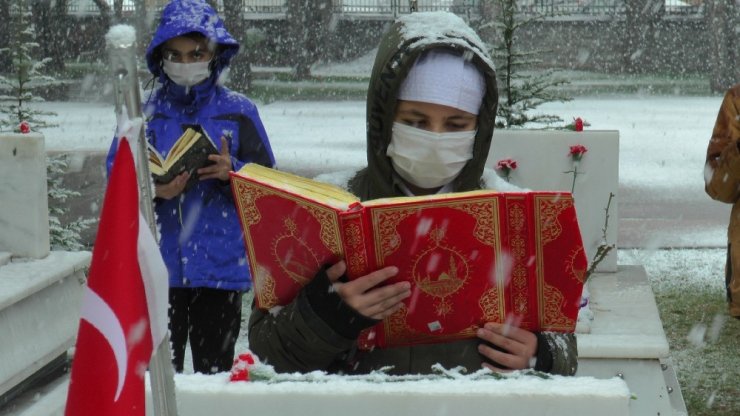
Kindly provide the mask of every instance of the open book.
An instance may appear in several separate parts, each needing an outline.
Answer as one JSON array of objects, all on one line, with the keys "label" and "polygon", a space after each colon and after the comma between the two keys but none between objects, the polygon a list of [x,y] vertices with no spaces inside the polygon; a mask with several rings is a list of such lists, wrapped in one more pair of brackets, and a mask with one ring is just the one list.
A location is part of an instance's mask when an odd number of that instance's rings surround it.
[{"label": "open book", "polygon": [[165,158],[150,143],[148,147],[149,153],[149,168],[155,182],[165,184],[170,182],[177,176],[186,171],[190,172],[191,176],[186,186],[187,190],[198,181],[197,170],[214,163],[207,158],[210,154],[219,154],[216,146],[200,126],[188,127],[172,147]]},{"label": "open book", "polygon": [[253,164],[248,164],[232,175],[232,187],[244,232],[246,249],[253,278],[257,306],[266,309],[289,303],[322,266],[346,259],[348,279],[360,277],[385,266],[396,265],[400,273],[389,281],[409,280],[412,286],[412,296],[404,301],[404,307],[364,334],[359,341],[362,348],[404,345],[474,337],[476,329],[487,322],[508,322],[533,331],[555,331],[572,332],[575,328],[581,292],[587,264],[571,194],[545,191],[506,193],[487,190],[416,197],[399,197],[360,202],[355,196],[337,187]]}]

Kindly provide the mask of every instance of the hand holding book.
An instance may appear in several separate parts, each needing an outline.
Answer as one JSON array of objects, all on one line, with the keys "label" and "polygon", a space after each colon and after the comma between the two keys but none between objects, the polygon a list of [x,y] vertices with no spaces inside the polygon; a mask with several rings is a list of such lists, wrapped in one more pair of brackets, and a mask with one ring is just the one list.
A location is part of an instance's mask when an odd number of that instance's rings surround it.
[{"label": "hand holding book", "polygon": [[383,268],[348,282],[338,282],[339,278],[346,272],[346,265],[345,261],[340,261],[327,270],[327,274],[333,285],[334,290],[342,299],[345,303],[364,316],[372,319],[381,320],[391,315],[403,307],[403,300],[411,296],[411,285],[407,280],[388,285],[383,285],[384,282],[398,274],[398,268],[393,266]]},{"label": "hand holding book", "polygon": [[[179,181],[186,180],[186,186],[179,191],[192,187],[199,180],[199,170],[214,163],[210,158],[211,155],[218,155],[219,151],[204,129],[196,125],[187,128],[183,134],[172,146],[164,157],[153,145],[149,144],[149,168],[156,184],[169,184],[179,177]],[[178,184],[173,184],[168,188],[168,195],[174,192],[179,188]],[[189,175],[183,176],[184,172]]]},{"label": "hand holding book", "polygon": [[228,139],[221,135],[221,151],[217,154],[212,154],[208,155],[208,160],[214,163],[213,164],[200,168],[197,172],[200,177],[200,180],[213,179],[218,179],[222,181],[229,181],[229,174],[233,169]]},{"label": "hand holding book", "polygon": [[162,199],[169,200],[179,195],[184,192],[189,182],[190,176],[191,176],[189,171],[184,171],[169,182],[162,184],[155,182],[155,196]]}]

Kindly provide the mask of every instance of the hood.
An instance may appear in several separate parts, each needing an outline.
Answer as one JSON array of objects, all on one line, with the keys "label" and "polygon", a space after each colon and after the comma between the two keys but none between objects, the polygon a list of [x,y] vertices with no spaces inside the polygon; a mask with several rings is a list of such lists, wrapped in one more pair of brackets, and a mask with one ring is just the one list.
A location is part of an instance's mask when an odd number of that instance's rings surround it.
[{"label": "hood", "polygon": [[227,31],[222,20],[213,8],[203,0],[171,0],[162,11],[161,19],[153,38],[146,51],[146,59],[149,71],[157,78],[163,80],[164,75],[159,60],[153,55],[157,48],[171,38],[194,32],[200,33],[217,45],[221,46],[221,50],[215,58],[213,72],[218,76],[229,63],[239,49],[239,44]]},{"label": "hood", "polygon": [[350,189],[364,189],[361,199],[372,199],[397,195],[394,185],[392,164],[385,152],[391,140],[392,126],[397,105],[396,99],[399,88],[418,56],[429,49],[444,48],[462,52],[483,73],[487,89],[483,99],[478,117],[478,127],[473,150],[473,157],[465,166],[453,185],[454,191],[466,191],[480,188],[482,175],[492,140],[498,97],[494,66],[485,45],[474,31],[457,15],[446,12],[417,12],[398,18],[381,40],[369,83],[367,102],[367,153],[368,167],[364,175],[358,175],[365,183],[361,185],[350,183]]}]

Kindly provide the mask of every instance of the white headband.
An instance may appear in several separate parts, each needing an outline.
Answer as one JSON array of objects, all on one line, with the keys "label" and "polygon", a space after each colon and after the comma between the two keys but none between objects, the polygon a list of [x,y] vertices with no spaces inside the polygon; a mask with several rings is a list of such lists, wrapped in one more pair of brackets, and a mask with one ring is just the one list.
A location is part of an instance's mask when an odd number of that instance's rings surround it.
[{"label": "white headband", "polygon": [[486,89],[484,77],[479,69],[463,57],[444,50],[432,50],[419,57],[414,64],[402,84],[397,98],[401,100],[417,101],[443,105],[456,108],[477,115]]}]

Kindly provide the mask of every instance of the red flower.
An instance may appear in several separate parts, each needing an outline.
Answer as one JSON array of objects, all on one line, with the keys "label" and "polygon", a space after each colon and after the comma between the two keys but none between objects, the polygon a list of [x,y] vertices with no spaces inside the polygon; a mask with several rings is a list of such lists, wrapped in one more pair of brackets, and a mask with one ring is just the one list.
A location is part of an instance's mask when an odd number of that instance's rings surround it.
[{"label": "red flower", "polygon": [[517,168],[517,163],[515,160],[508,158],[510,159],[503,159],[498,161],[496,166],[496,170],[504,171],[504,173],[508,174],[508,172]]},{"label": "red flower", "polygon": [[500,172],[506,181],[509,182],[510,176],[511,171],[517,168],[517,162],[512,159],[508,158],[504,159],[498,161],[495,169]]},{"label": "red flower", "polygon": [[26,121],[22,121],[19,125],[19,131],[23,134],[27,134],[31,131],[29,123]]},{"label": "red flower", "polygon": [[243,353],[238,356],[234,361],[230,374],[230,381],[234,382],[237,381],[250,381],[249,368],[250,366],[255,364],[256,360],[251,353]]},{"label": "red flower", "polygon": [[574,130],[578,132],[583,131],[584,124],[583,120],[579,117],[574,119]]},{"label": "red flower", "polygon": [[581,118],[577,117],[573,119],[573,122],[568,124],[564,126],[564,129],[579,132],[583,131],[584,127],[590,126],[590,123],[589,123]]},{"label": "red flower", "polygon": [[585,146],[578,144],[576,145],[570,146],[570,150],[568,154],[575,161],[580,161],[582,157],[588,150]]}]

